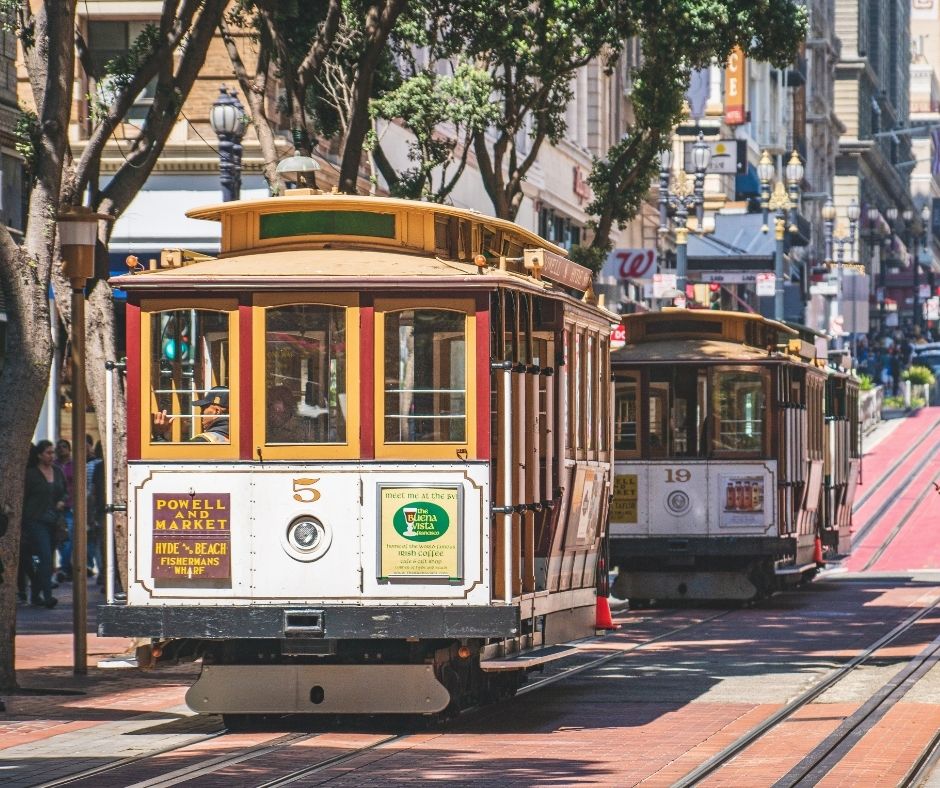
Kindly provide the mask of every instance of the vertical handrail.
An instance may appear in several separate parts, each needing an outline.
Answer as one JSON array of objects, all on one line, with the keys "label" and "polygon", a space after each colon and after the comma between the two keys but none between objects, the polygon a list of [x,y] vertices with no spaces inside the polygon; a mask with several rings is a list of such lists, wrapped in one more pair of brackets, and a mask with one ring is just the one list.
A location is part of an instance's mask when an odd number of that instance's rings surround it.
[{"label": "vertical handrail", "polygon": [[115,600],[115,560],[113,478],[114,474],[113,442],[113,416],[114,376],[117,369],[123,365],[117,362],[107,361],[105,365],[107,372],[105,380],[105,449],[104,472],[105,502],[105,560],[107,569],[105,581],[106,603],[113,604]]},{"label": "vertical handrail", "polygon": [[512,599],[512,582],[514,561],[512,551],[512,481],[513,475],[510,471],[512,467],[512,413],[511,382],[512,370],[507,368],[503,372],[503,392],[504,398],[503,429],[505,437],[502,462],[504,463],[503,484],[504,524],[503,543],[504,557],[504,602],[510,604]]}]

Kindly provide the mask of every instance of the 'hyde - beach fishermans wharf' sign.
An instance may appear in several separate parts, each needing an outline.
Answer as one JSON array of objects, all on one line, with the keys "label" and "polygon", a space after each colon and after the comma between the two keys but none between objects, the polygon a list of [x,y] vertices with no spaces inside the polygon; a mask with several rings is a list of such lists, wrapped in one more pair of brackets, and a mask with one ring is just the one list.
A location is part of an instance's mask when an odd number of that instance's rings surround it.
[{"label": "'hyde - beach fishermans wharf' sign", "polygon": [[193,580],[210,579],[227,579],[231,577],[230,493],[154,493],[153,498],[153,523],[152,574],[155,579]]}]

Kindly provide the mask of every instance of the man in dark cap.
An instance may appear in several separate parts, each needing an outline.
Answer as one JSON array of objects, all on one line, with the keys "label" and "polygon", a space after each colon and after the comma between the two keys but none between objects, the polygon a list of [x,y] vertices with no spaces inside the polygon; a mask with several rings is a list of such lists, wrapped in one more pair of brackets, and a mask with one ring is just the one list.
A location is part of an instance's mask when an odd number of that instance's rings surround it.
[{"label": "man in dark cap", "polygon": [[[201,432],[188,440],[194,442],[221,443],[230,443],[229,426],[229,393],[226,387],[213,387],[207,391],[204,397],[192,403],[201,408]],[[164,409],[154,415],[154,431],[158,434],[165,434],[169,427],[171,418]]]}]

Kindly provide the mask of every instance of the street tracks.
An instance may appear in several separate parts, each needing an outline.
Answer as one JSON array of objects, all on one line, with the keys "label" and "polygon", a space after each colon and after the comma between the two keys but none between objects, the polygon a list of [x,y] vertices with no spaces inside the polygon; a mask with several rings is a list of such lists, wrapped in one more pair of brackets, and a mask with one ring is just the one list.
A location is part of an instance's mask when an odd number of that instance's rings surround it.
[{"label": "street tracks", "polygon": [[[803,785],[814,785],[843,759],[866,733],[874,727],[940,659],[940,637],[937,637],[886,683],[783,777],[774,784],[774,788],[790,788]],[[675,784],[674,788],[689,788],[716,774],[721,769],[784,723],[834,685],[848,676],[856,668],[877,658],[878,653],[910,630],[922,619],[938,610],[940,603],[940,597],[931,604],[915,612],[852,659],[829,673],[811,687],[732,743],[714,755]],[[911,779],[920,772],[920,764],[926,763],[938,745],[935,737],[909,772]]]}]

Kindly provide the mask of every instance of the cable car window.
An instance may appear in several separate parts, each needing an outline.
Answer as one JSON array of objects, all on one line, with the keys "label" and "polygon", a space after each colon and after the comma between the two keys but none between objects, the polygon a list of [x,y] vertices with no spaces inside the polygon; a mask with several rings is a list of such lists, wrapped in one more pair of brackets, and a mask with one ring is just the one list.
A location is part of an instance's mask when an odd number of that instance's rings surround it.
[{"label": "cable car window", "polygon": [[427,442],[464,443],[467,439],[466,315],[461,312],[439,309],[408,309],[385,313],[384,336],[384,439],[386,443]]},{"label": "cable car window", "polygon": [[236,403],[231,391],[232,365],[230,342],[230,313],[198,309],[177,309],[150,313],[149,335],[151,443],[181,443],[185,442],[230,444],[231,405]]},{"label": "cable car window", "polygon": [[716,370],[714,375],[713,402],[713,412],[715,416],[714,451],[742,453],[760,455],[763,449],[765,406],[765,379],[759,371],[733,370]]},{"label": "cable car window", "polygon": [[637,377],[626,377],[617,381],[615,385],[614,402],[614,432],[615,450],[620,453],[637,455],[639,453],[638,430],[639,381]]},{"label": "cable car window", "polygon": [[652,368],[649,374],[650,383],[647,416],[648,441],[651,457],[700,457],[705,455],[704,433],[706,428],[705,419],[705,375],[701,367],[686,364],[682,365],[659,366]]},{"label": "cable car window", "polygon": [[345,307],[314,304],[295,304],[268,308],[265,312],[265,443],[307,444],[342,443],[347,442],[346,311]]}]

